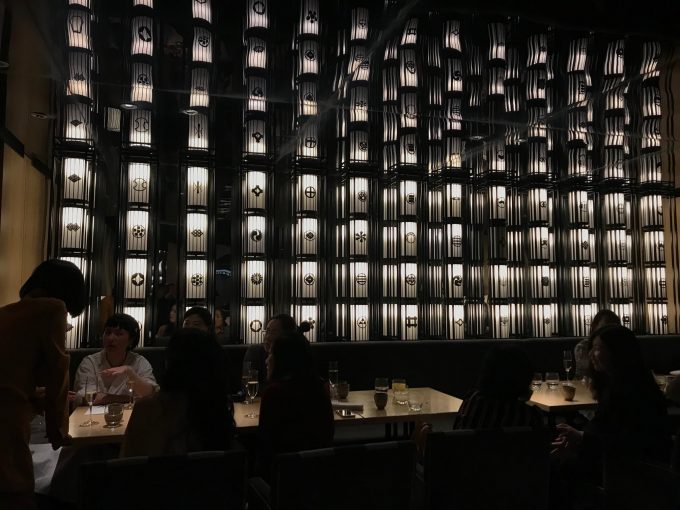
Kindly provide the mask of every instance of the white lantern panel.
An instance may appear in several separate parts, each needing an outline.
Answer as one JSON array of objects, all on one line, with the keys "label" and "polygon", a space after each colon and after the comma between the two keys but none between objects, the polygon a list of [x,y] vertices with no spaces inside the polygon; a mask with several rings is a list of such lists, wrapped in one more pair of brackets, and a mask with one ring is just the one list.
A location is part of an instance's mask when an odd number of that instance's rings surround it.
[{"label": "white lantern panel", "polygon": [[[646,299],[663,300],[667,299],[666,282],[666,274],[665,267],[654,267],[645,269],[645,295]],[[633,270],[629,270],[631,275]]]},{"label": "white lantern panel", "polygon": [[418,330],[419,322],[418,305],[401,305],[401,329],[402,333],[401,336],[403,340],[418,340]]},{"label": "white lantern panel", "polygon": [[351,333],[350,337],[352,341],[369,341],[370,326],[369,322],[370,318],[368,305],[350,305],[350,313]]},{"label": "white lantern panel", "polygon": [[150,64],[142,63],[133,63],[131,71],[131,91],[130,98],[131,102],[153,103],[153,69]]},{"label": "white lantern panel", "polygon": [[62,210],[61,247],[62,248],[87,250],[89,226],[89,213],[87,209],[76,207],[64,207]]},{"label": "white lantern panel", "polygon": [[308,121],[300,128],[298,135],[298,144],[297,153],[300,157],[307,158],[318,158],[319,154],[319,144],[318,125],[316,122]]},{"label": "white lantern panel", "polygon": [[211,8],[211,0],[192,0],[192,14],[194,19],[201,19],[211,23],[211,17],[212,13]]},{"label": "white lantern panel", "polygon": [[304,322],[308,322],[310,326],[310,331],[303,333],[309,342],[317,342],[318,320],[318,307],[315,305],[296,305],[292,307],[292,314],[298,323]]},{"label": "white lantern panel", "polygon": [[130,113],[129,138],[130,145],[139,145],[146,146],[150,145],[152,140],[151,125],[151,111],[147,110],[132,110]]},{"label": "white lantern panel", "polygon": [[249,299],[261,299],[265,297],[264,293],[266,278],[266,265],[265,261],[254,260],[250,260],[244,263],[244,275],[245,297]]},{"label": "white lantern panel", "polygon": [[312,255],[318,253],[318,220],[315,218],[300,218],[298,222],[297,234],[294,240],[296,248],[296,253],[302,255]]},{"label": "white lantern panel", "polygon": [[266,128],[265,121],[261,120],[250,120],[246,122],[244,136],[245,137],[244,141],[245,153],[253,155],[262,155],[266,154],[267,141],[266,138]]},{"label": "white lantern panel", "polygon": [[190,300],[202,300],[206,299],[207,271],[207,261],[198,259],[186,260],[186,298]]},{"label": "white lantern panel", "polygon": [[668,334],[668,311],[666,303],[659,303],[655,304],[647,304],[646,317],[646,326],[648,334]]},{"label": "white lantern panel", "polygon": [[416,263],[401,263],[400,267],[401,273],[400,277],[401,279],[401,297],[406,298],[417,298],[418,280],[418,271]]},{"label": "white lantern panel", "polygon": [[357,255],[367,255],[368,251],[368,221],[364,220],[351,220],[350,225],[349,252],[350,256]]},{"label": "white lantern panel", "polygon": [[405,24],[404,29],[402,34],[401,43],[402,46],[407,45],[414,45],[417,43],[418,27],[418,18],[410,18]]},{"label": "white lantern panel", "polygon": [[248,171],[244,173],[243,186],[243,205],[244,209],[265,209],[266,197],[267,184],[266,173],[257,171]]},{"label": "white lantern panel", "polygon": [[145,343],[145,325],[146,311],[145,307],[141,306],[126,306],[123,310],[124,313],[131,316],[137,321],[139,328],[139,342],[138,347],[144,347]]},{"label": "white lantern panel", "polygon": [[446,268],[447,272],[446,283],[446,297],[456,299],[463,298],[464,296],[463,264],[447,264]]},{"label": "white lantern panel", "polygon": [[319,35],[320,12],[318,0],[302,0],[301,7],[299,25],[299,35]]},{"label": "white lantern panel", "polygon": [[315,82],[309,82],[305,81],[300,83],[298,89],[298,94],[297,111],[298,117],[305,116],[312,116],[318,114],[317,101],[317,90]]},{"label": "white lantern panel", "polygon": [[202,149],[200,150],[208,149],[209,143],[209,133],[208,129],[209,125],[207,116],[204,114],[197,114],[189,117],[188,143],[188,147],[192,149]]},{"label": "white lantern panel", "polygon": [[367,178],[352,177],[350,180],[350,184],[349,188],[350,192],[349,203],[349,210],[350,214],[360,213],[367,214],[369,210],[369,183]]},{"label": "white lantern panel", "polygon": [[204,167],[187,167],[187,186],[186,193],[188,206],[197,207],[208,207],[208,184],[209,178],[208,169]]},{"label": "white lantern panel", "polygon": [[189,106],[192,108],[197,107],[209,108],[210,78],[210,74],[208,69],[204,68],[194,68],[191,72],[191,86]]},{"label": "white lantern panel", "polygon": [[264,331],[265,327],[265,306],[242,306],[242,322],[243,336],[246,344],[258,344],[263,342]]},{"label": "white lantern panel", "polygon": [[532,319],[533,333],[535,337],[547,337],[552,336],[558,332],[557,326],[558,322],[557,309],[556,305],[553,304],[547,305],[532,305],[531,309]]},{"label": "white lantern panel", "polygon": [[91,78],[92,58],[89,53],[77,51],[73,51],[68,54],[69,64],[69,75],[67,83],[66,94],[86,97],[91,99]]},{"label": "white lantern panel", "polygon": [[369,150],[368,133],[365,131],[350,131],[350,163],[364,163],[368,161]]},{"label": "white lantern panel", "polygon": [[400,198],[400,207],[399,213],[402,215],[416,215],[417,213],[418,193],[417,182],[413,181],[401,181],[399,190]]},{"label": "white lantern panel", "polygon": [[318,75],[319,71],[319,64],[320,52],[318,42],[311,40],[304,40],[299,43],[298,52],[298,76],[302,76],[307,74]]},{"label": "white lantern panel", "polygon": [[89,12],[81,9],[74,8],[68,10],[67,27],[67,38],[69,46],[75,48],[91,49],[90,28],[91,20],[91,16]]},{"label": "white lantern panel", "polygon": [[149,222],[149,215],[148,211],[132,210],[127,211],[127,243],[126,247],[127,251],[147,251]]},{"label": "white lantern panel", "polygon": [[368,87],[353,87],[350,92],[351,96],[350,97],[351,104],[350,113],[350,122],[368,122]]},{"label": "white lantern panel", "polygon": [[243,248],[244,253],[249,254],[263,254],[265,251],[265,237],[266,233],[265,229],[266,221],[265,216],[249,216],[245,217],[246,229],[244,233]]},{"label": "white lantern panel", "polygon": [[[133,6],[144,6],[146,7],[153,8],[153,0],[133,0]],[[88,1],[90,0],[86,0],[84,1]]]},{"label": "white lantern panel", "polygon": [[253,68],[266,69],[267,65],[267,50],[266,41],[260,38],[254,37],[248,37],[246,40],[246,53],[245,68]]},{"label": "white lantern panel", "polygon": [[417,222],[400,222],[400,234],[401,256],[406,256],[408,257],[417,255],[418,238]]},{"label": "white lantern panel", "polygon": [[64,130],[65,138],[72,140],[88,141],[92,139],[92,135],[90,119],[90,107],[82,103],[68,103],[66,107],[64,123]]},{"label": "white lantern panel", "polygon": [[414,134],[400,136],[400,164],[405,166],[408,165],[418,165],[418,149],[417,136]]},{"label": "white lantern panel", "polygon": [[369,285],[368,278],[368,262],[352,262],[350,265],[350,298],[367,298]]},{"label": "white lantern panel", "polygon": [[382,335],[389,337],[396,337],[399,333],[399,306],[395,303],[383,303],[382,308]]},{"label": "white lantern panel", "polygon": [[294,294],[296,298],[305,299],[313,299],[317,297],[318,287],[318,280],[319,276],[316,262],[312,261],[304,261],[295,263],[295,269],[293,273],[293,284]]},{"label": "white lantern panel", "polygon": [[350,53],[350,60],[349,58],[347,73],[350,81],[357,82],[367,82],[370,77],[370,60],[365,47],[361,46],[352,46]]},{"label": "white lantern panel", "polygon": [[141,54],[149,56],[153,56],[153,36],[154,28],[153,19],[149,17],[136,17],[132,19],[131,26],[131,55],[136,55]]},{"label": "white lantern panel", "polygon": [[125,298],[130,299],[143,300],[146,298],[147,270],[147,258],[129,258],[125,260]]},{"label": "white lantern panel", "polygon": [[401,96],[401,110],[402,108],[401,125],[402,128],[418,128],[418,99],[416,93],[403,93]]},{"label": "white lantern panel", "polygon": [[384,226],[382,230],[382,254],[383,258],[397,258],[398,238],[398,228],[395,226]]},{"label": "white lantern panel", "polygon": [[267,8],[268,0],[247,0],[246,29],[259,28],[269,28],[269,20]]},{"label": "white lantern panel", "polygon": [[186,248],[188,253],[207,253],[208,237],[208,215],[200,213],[188,213],[186,220]]},{"label": "white lantern panel", "polygon": [[318,178],[316,175],[304,174],[298,177],[296,196],[296,207],[298,212],[312,212],[317,211],[318,205],[318,199],[319,187]]},{"label": "white lantern panel", "polygon": [[194,27],[194,35],[192,51],[192,60],[195,62],[199,62],[212,63],[213,43],[213,37],[211,32],[207,28],[201,27]]},{"label": "white lantern panel", "polygon": [[449,305],[447,313],[449,337],[451,339],[462,339],[465,335],[465,314],[463,305]]},{"label": "white lantern panel", "polygon": [[150,169],[150,165],[145,163],[129,163],[128,166],[128,196],[127,194],[128,203],[133,204],[149,204]]},{"label": "white lantern panel", "polygon": [[369,9],[362,7],[358,7],[351,10],[351,23],[350,38],[352,41],[361,40],[366,40],[368,37]]},{"label": "white lantern panel", "polygon": [[663,263],[665,260],[665,252],[664,235],[663,231],[652,231],[650,232],[644,232],[643,237],[643,245],[644,261],[648,263],[654,262],[657,263]]},{"label": "white lantern panel", "polygon": [[407,49],[399,51],[400,61],[400,87],[418,87],[417,60],[415,50]]},{"label": "white lantern panel", "polygon": [[493,338],[509,338],[511,334],[510,329],[511,322],[510,319],[510,313],[509,306],[504,304],[499,305],[492,305],[491,309],[492,333]]},{"label": "white lantern panel", "polygon": [[77,158],[65,158],[63,161],[63,198],[69,200],[75,200],[89,202],[90,170],[90,166],[88,160]]},{"label": "white lantern panel", "polygon": [[247,111],[255,111],[266,112],[267,98],[267,83],[265,78],[253,76],[247,76],[247,86],[248,98],[246,102],[246,107]]}]

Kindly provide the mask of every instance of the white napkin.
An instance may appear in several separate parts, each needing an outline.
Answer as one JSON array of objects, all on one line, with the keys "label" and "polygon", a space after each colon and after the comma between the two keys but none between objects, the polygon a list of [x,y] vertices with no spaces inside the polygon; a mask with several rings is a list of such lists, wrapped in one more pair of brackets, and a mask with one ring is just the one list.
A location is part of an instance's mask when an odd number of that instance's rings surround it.
[{"label": "white napkin", "polygon": [[85,415],[101,415],[105,414],[106,410],[106,406],[101,405],[97,405],[92,407],[92,411],[90,414],[90,409],[86,409]]},{"label": "white napkin", "polygon": [[364,408],[363,404],[359,404],[347,402],[341,402],[333,400],[332,405],[333,409],[344,409],[352,411],[356,411],[363,412]]}]

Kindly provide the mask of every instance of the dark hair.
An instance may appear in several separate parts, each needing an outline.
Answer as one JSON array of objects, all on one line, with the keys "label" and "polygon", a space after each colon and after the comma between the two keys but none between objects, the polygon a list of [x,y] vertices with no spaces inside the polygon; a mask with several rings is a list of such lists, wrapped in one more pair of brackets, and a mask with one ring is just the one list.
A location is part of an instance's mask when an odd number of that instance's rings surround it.
[{"label": "dark hair", "polygon": [[196,329],[179,329],[170,339],[166,352],[166,371],[160,385],[162,393],[185,393],[187,398],[187,420],[192,430],[196,432],[201,441],[202,450],[225,450],[229,448],[234,429],[233,411],[228,392],[228,381],[226,376],[224,351],[208,334]]},{"label": "dark hair", "polygon": [[602,309],[594,316],[591,322],[591,341],[593,337],[592,333],[594,333],[598,330],[608,325],[621,325],[621,320],[617,314],[612,311],[608,309]]},{"label": "dark hair", "polygon": [[523,350],[515,346],[495,346],[487,354],[484,361],[478,384],[479,393],[487,397],[501,399],[514,399],[527,397],[533,371],[529,359]]},{"label": "dark hair", "polygon": [[21,300],[30,295],[34,297],[47,297],[59,299],[65,303],[68,313],[73,317],[80,315],[85,307],[86,302],[84,276],[75,264],[70,262],[56,259],[50,259],[39,264],[31,275],[22,286],[19,293]]},{"label": "dark hair", "polygon": [[209,330],[213,329],[213,323],[212,316],[207,308],[198,306],[189,308],[184,315],[184,319],[194,315],[198,316],[206,325]]},{"label": "dark hair", "polygon": [[129,315],[121,313],[112,315],[108,318],[105,324],[105,328],[109,327],[118,328],[127,331],[130,336],[130,342],[127,350],[132,350],[137,347],[140,339],[140,326],[136,319]]},{"label": "dark hair", "polygon": [[633,332],[624,326],[616,325],[608,325],[597,330],[591,338],[599,337],[607,351],[610,373],[605,373],[596,371],[589,360],[589,370],[593,391],[598,400],[625,399],[633,395],[645,394],[650,391],[661,394],[650,370],[646,368],[638,340]]},{"label": "dark hair", "polygon": [[285,332],[295,332],[298,328],[294,318],[288,314],[283,313],[272,316],[269,321],[276,321],[280,322],[282,331]]},{"label": "dark hair", "polygon": [[272,380],[279,380],[287,378],[295,379],[312,378],[317,376],[309,342],[302,333],[296,332],[285,332],[272,344],[271,353],[274,362],[273,365]]}]

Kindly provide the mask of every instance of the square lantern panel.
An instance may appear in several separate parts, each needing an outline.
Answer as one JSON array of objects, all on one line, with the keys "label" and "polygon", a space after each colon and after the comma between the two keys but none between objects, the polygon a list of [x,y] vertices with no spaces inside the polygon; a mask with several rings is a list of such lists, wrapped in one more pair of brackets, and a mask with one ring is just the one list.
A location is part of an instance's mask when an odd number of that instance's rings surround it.
[{"label": "square lantern panel", "polygon": [[257,37],[248,37],[245,42],[246,44],[245,68],[265,69],[267,68],[267,50],[266,41]]},{"label": "square lantern panel", "polygon": [[149,204],[150,169],[150,165],[145,163],[128,163],[128,194],[127,196],[128,204]]},{"label": "square lantern panel", "polygon": [[417,44],[418,26],[418,18],[411,18],[404,24],[404,28],[402,34],[401,43],[400,41],[401,46],[409,45],[413,45]]},{"label": "square lantern panel", "polygon": [[506,188],[501,186],[494,186],[490,188],[488,193],[489,197],[489,217],[493,220],[505,220],[507,215],[506,205]]},{"label": "square lantern panel", "polygon": [[502,264],[489,266],[490,274],[490,297],[493,299],[504,299],[508,297],[508,269],[506,265]]},{"label": "square lantern panel", "polygon": [[145,307],[141,306],[125,306],[123,310],[124,313],[131,316],[137,321],[139,328],[139,342],[138,347],[145,347],[145,329],[146,311]]},{"label": "square lantern panel", "polygon": [[369,306],[360,304],[356,305],[350,305],[350,330],[351,332],[350,337],[352,341],[366,341],[370,340],[369,334],[370,334],[369,322],[370,318],[369,311]]},{"label": "square lantern panel", "polygon": [[552,237],[549,233],[548,228],[544,227],[529,228],[529,235],[530,257],[531,260],[535,260],[548,261],[552,260]]},{"label": "square lantern panel", "polygon": [[510,338],[510,312],[508,304],[491,305],[492,334],[493,338]]},{"label": "square lantern panel", "polygon": [[643,232],[643,245],[644,263],[663,263],[665,260],[665,252],[664,235],[663,231]]},{"label": "square lantern panel", "polygon": [[413,181],[401,181],[399,187],[399,214],[404,215],[413,216],[417,215],[418,209],[418,189],[417,182]]},{"label": "square lantern panel", "polygon": [[246,30],[256,28],[260,28],[265,29],[269,28],[269,23],[268,0],[247,0],[246,19],[245,26]]},{"label": "square lantern panel", "polygon": [[188,253],[207,253],[208,249],[208,215],[201,213],[189,213],[186,217],[186,249]]},{"label": "square lantern panel", "polygon": [[542,188],[538,189],[532,189],[527,192],[527,210],[530,222],[546,224],[547,225],[552,224],[552,196],[548,194],[547,189]]},{"label": "square lantern panel", "polygon": [[79,158],[65,158],[62,163],[63,173],[62,190],[63,188],[63,198],[66,200],[74,200],[84,202],[89,202],[89,198],[90,178],[91,174],[89,161]]},{"label": "square lantern panel", "polygon": [[398,108],[396,105],[383,105],[383,142],[387,143],[390,142],[398,142],[398,137],[399,125],[398,121],[399,117]]},{"label": "square lantern panel", "polygon": [[318,208],[319,179],[316,175],[310,174],[303,174],[297,177],[295,192],[295,202],[297,212],[316,212]]},{"label": "square lantern panel", "polygon": [[350,256],[359,255],[368,255],[368,221],[364,220],[352,220],[348,223],[350,224],[349,251]]},{"label": "square lantern panel", "polygon": [[632,320],[632,305],[628,303],[612,303],[607,305],[613,312],[620,317],[622,325],[630,329],[633,329]]},{"label": "square lantern panel", "polygon": [[428,217],[430,222],[437,223],[441,222],[443,219],[443,211],[444,207],[443,198],[443,193],[441,189],[432,190],[432,189],[427,192]]},{"label": "square lantern panel", "polygon": [[121,111],[119,108],[107,107],[105,109],[105,124],[106,130],[119,133],[121,130]]},{"label": "square lantern panel", "polygon": [[291,313],[297,323],[306,322],[310,324],[310,331],[303,333],[309,342],[316,342],[318,337],[318,328],[319,324],[318,313],[318,306],[314,305],[295,305],[291,307]]},{"label": "square lantern panel", "polygon": [[382,70],[382,101],[385,103],[393,102],[397,101],[399,81],[399,73],[397,67],[388,67]]},{"label": "square lantern panel", "polygon": [[318,253],[318,237],[319,233],[318,226],[318,220],[315,218],[301,218],[297,220],[293,241],[295,248],[296,255],[314,255]]},{"label": "square lantern panel", "polygon": [[64,131],[65,138],[69,140],[88,141],[92,140],[92,128],[90,120],[91,109],[87,104],[81,103],[70,103],[65,106]]},{"label": "square lantern panel", "polygon": [[646,320],[646,329],[648,334],[660,334],[658,335],[668,334],[668,313],[667,304],[663,303],[649,303],[646,307],[646,312],[645,316]]},{"label": "square lantern panel", "polygon": [[204,68],[194,68],[191,72],[191,83],[190,100],[189,104],[190,108],[201,107],[205,108],[209,107],[210,81],[210,73],[208,69]]},{"label": "square lantern panel", "polygon": [[418,338],[419,315],[418,310],[418,305],[408,304],[410,305],[401,305],[400,323],[401,327],[401,338],[404,340],[417,340]]},{"label": "square lantern panel", "polygon": [[418,165],[418,143],[417,135],[413,134],[406,135],[399,136],[399,164],[403,166],[414,166]]},{"label": "square lantern panel", "polygon": [[464,316],[466,321],[465,329],[469,336],[474,337],[480,337],[486,333],[486,305],[477,303],[469,303],[465,305],[465,312]]},{"label": "square lantern panel", "polygon": [[142,55],[153,56],[153,44],[154,26],[153,19],[149,17],[133,17],[131,23],[131,55]]},{"label": "square lantern panel", "polygon": [[90,29],[91,21],[91,14],[85,10],[77,8],[72,8],[68,10],[67,21],[67,38],[68,46],[74,48],[91,49]]},{"label": "square lantern panel", "polygon": [[213,50],[213,36],[210,30],[204,27],[195,26],[194,29],[194,36],[192,50],[192,58],[193,62],[212,63],[213,57],[212,58]]},{"label": "square lantern panel", "polygon": [[400,80],[398,84],[402,87],[417,88],[419,83],[418,78],[418,71],[416,51],[412,49],[404,49],[399,51]]},{"label": "square lantern panel", "polygon": [[446,192],[445,213],[447,218],[454,219],[462,219],[462,208],[463,186],[459,184],[446,184]]},{"label": "square lantern panel", "polygon": [[257,260],[249,260],[243,263],[243,275],[244,297],[248,299],[263,299],[265,296],[264,292],[266,280],[266,265],[265,261]]},{"label": "square lantern panel", "polygon": [[594,235],[589,233],[589,229],[574,229],[569,231],[569,236],[570,258],[572,261],[589,263],[595,261],[595,254]]},{"label": "square lantern panel", "polygon": [[556,297],[556,270],[546,265],[539,266],[531,266],[530,270],[531,274],[531,294],[532,298],[544,299]]},{"label": "square lantern panel", "polygon": [[629,262],[631,255],[631,236],[626,234],[626,230],[611,230],[606,232],[605,243],[605,250],[608,262]]},{"label": "square lantern panel", "polygon": [[663,225],[663,216],[662,197],[659,195],[650,195],[641,197],[639,203],[639,208],[640,228],[647,228],[652,227],[661,228]]},{"label": "square lantern panel", "polygon": [[317,262],[313,261],[301,261],[294,264],[293,281],[294,297],[301,299],[317,299],[319,283],[318,285],[319,276]]},{"label": "square lantern panel", "polygon": [[531,319],[533,330],[533,335],[536,337],[548,337],[556,335],[558,332],[558,323],[557,306],[554,304],[531,305]]},{"label": "square lantern panel", "polygon": [[304,40],[299,42],[298,49],[297,69],[298,77],[306,75],[318,75],[319,71],[319,67],[320,51],[318,42],[311,40]]},{"label": "square lantern panel", "polygon": [[614,267],[612,268],[608,268],[608,276],[609,298],[618,300],[625,299],[632,299],[633,295],[632,288],[632,280],[633,276],[632,269],[627,267]]},{"label": "square lantern panel", "polygon": [[243,242],[243,254],[265,254],[265,236],[266,232],[265,228],[266,224],[266,220],[264,216],[257,215],[253,216],[248,216],[244,218],[245,228]]},{"label": "square lantern panel", "polygon": [[416,263],[401,263],[400,267],[401,275],[400,274],[401,282],[401,288],[400,295],[404,298],[417,298],[418,286],[418,269]]},{"label": "square lantern panel", "polygon": [[149,227],[149,215],[148,211],[136,210],[129,210],[127,213],[127,237],[126,250],[129,251],[142,252],[147,251],[148,247]]},{"label": "square lantern panel", "polygon": [[348,270],[347,265],[343,264],[334,264],[332,268],[333,273],[334,285],[335,291],[338,298],[345,298],[348,296],[348,292],[346,288],[348,284]]},{"label": "square lantern panel", "polygon": [[319,35],[320,11],[319,0],[302,0],[300,7],[299,30],[299,35]]},{"label": "square lantern panel", "polygon": [[350,214],[368,214],[369,210],[369,182],[367,178],[353,177],[349,179],[349,188],[350,194],[348,202]]},{"label": "square lantern panel", "polygon": [[465,336],[465,307],[461,304],[456,305],[448,305],[447,308],[448,334],[448,339],[463,339]]},{"label": "square lantern panel", "polygon": [[416,257],[418,252],[417,239],[418,228],[416,222],[400,222],[399,226],[400,232],[400,255],[404,257]]},{"label": "square lantern panel", "polygon": [[149,146],[152,141],[151,123],[152,117],[152,112],[148,110],[130,110],[129,137],[129,141],[131,145],[142,146]]},{"label": "square lantern panel", "polygon": [[580,267],[574,267],[570,268],[570,272],[572,299],[590,299],[597,298],[597,271],[589,266],[582,266]]},{"label": "square lantern panel", "polygon": [[315,159],[319,157],[319,144],[318,121],[309,119],[300,126],[297,139],[298,145],[296,153],[298,157]]},{"label": "square lantern panel", "polygon": [[352,262],[350,265],[350,298],[368,298],[368,262]]},{"label": "square lantern panel", "polygon": [[442,48],[449,50],[454,50],[460,52],[462,51],[462,47],[460,34],[461,30],[461,24],[459,20],[448,20],[443,22],[442,27]]},{"label": "square lantern panel", "polygon": [[248,94],[245,107],[246,111],[255,112],[266,112],[267,100],[267,83],[266,78],[254,76],[248,76],[246,86]]},{"label": "square lantern panel", "polygon": [[446,241],[445,246],[447,246],[447,255],[451,258],[463,258],[463,250],[464,246],[462,225],[458,223],[454,223],[446,225]]},{"label": "square lantern panel", "polygon": [[358,7],[351,10],[351,18],[350,41],[356,41],[368,39],[369,18],[369,10],[364,7]]},{"label": "square lantern panel", "polygon": [[250,120],[245,122],[244,139],[245,155],[257,155],[264,156],[267,152],[266,125],[264,120]]},{"label": "square lantern panel", "polygon": [[393,259],[397,257],[398,241],[398,228],[395,226],[383,226],[382,231],[382,257],[384,258]]},{"label": "square lantern panel", "polygon": [[202,167],[187,167],[187,182],[186,186],[187,206],[192,207],[198,207],[207,208],[209,198],[208,196],[209,172],[208,168]]},{"label": "square lantern panel", "polygon": [[259,209],[265,209],[266,205],[267,176],[265,172],[253,171],[245,171],[242,183],[242,194],[243,208],[248,210]]},{"label": "square lantern panel", "polygon": [[384,187],[383,190],[382,211],[383,215],[382,220],[393,220],[397,219],[397,213],[398,195],[396,187]]},{"label": "square lantern panel", "polygon": [[186,298],[189,300],[206,300],[207,271],[207,260],[199,259],[192,259],[190,260],[186,260]]},{"label": "square lantern panel", "polygon": [[352,130],[350,133],[350,163],[367,163],[369,158],[369,141],[368,132],[361,130]]},{"label": "square lantern panel", "polygon": [[259,344],[263,342],[265,323],[265,306],[241,306],[242,322],[242,333],[246,344]]},{"label": "square lantern panel", "polygon": [[446,269],[447,276],[446,277],[446,297],[450,299],[462,299],[464,296],[463,264],[447,264]]},{"label": "square lantern panel", "polygon": [[191,149],[207,150],[209,146],[209,131],[208,129],[209,125],[207,116],[204,114],[198,113],[200,114],[193,115],[189,117],[188,136],[187,146]]},{"label": "square lantern panel", "polygon": [[63,207],[62,212],[61,241],[60,247],[69,249],[88,250],[89,217],[89,213],[87,209],[78,207]]},{"label": "square lantern panel", "polygon": [[389,297],[398,297],[397,293],[398,271],[398,266],[395,264],[382,264],[382,295]]},{"label": "square lantern panel", "polygon": [[88,52],[76,51],[72,51],[68,53],[69,67],[69,74],[66,91],[66,95],[73,95],[92,98],[91,91],[91,70],[93,66],[93,58]]},{"label": "square lantern panel", "polygon": [[336,225],[335,234],[336,257],[343,257],[347,256],[348,244],[348,234],[347,236],[348,226],[345,224]]},{"label": "square lantern panel", "polygon": [[440,260],[443,255],[444,226],[432,226],[427,229],[427,253],[430,260]]},{"label": "square lantern panel", "polygon": [[212,17],[211,2],[204,0],[192,0],[192,14],[194,19],[201,19],[209,23],[212,21]]},{"label": "square lantern panel", "polygon": [[367,87],[354,87],[350,89],[350,122],[368,122],[368,100],[369,96]]},{"label": "square lantern panel", "polygon": [[125,299],[129,299],[142,300],[146,299],[147,280],[147,267],[148,263],[146,258],[129,258],[125,260],[125,282],[124,293]]},{"label": "square lantern panel", "polygon": [[646,299],[655,300],[664,300],[667,298],[666,283],[666,274],[665,267],[653,267],[645,269],[645,295]]},{"label": "square lantern panel", "polygon": [[317,85],[315,81],[303,81],[298,84],[297,91],[297,117],[312,116],[317,115],[318,111],[317,94],[318,96]]},{"label": "square lantern panel", "polygon": [[592,214],[593,204],[586,191],[569,191],[567,197],[568,220],[570,224],[590,225]]},{"label": "square lantern panel", "polygon": [[640,155],[639,158],[640,165],[638,169],[638,179],[640,183],[661,182],[662,180],[662,171],[661,156],[659,152],[654,152]]},{"label": "square lantern panel", "polygon": [[592,319],[597,313],[597,304],[572,304],[570,308],[571,312],[571,321],[572,333],[576,336],[585,337],[590,335]]},{"label": "square lantern panel", "polygon": [[151,64],[134,62],[131,67],[131,85],[130,100],[134,103],[140,102],[145,103],[153,103],[153,69]]}]

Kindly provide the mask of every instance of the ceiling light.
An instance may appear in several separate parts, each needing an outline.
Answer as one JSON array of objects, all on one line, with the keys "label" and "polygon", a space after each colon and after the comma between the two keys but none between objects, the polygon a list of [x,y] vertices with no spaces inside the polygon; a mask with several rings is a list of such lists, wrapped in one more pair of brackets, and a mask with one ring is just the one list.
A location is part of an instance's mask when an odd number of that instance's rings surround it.
[{"label": "ceiling light", "polygon": [[189,116],[193,116],[198,115],[199,112],[196,110],[191,108],[187,108],[185,109],[181,109],[180,112],[184,114]]},{"label": "ceiling light", "polygon": [[131,103],[121,103],[120,106],[121,109],[128,110],[133,110],[137,109],[137,106],[135,104]]},{"label": "ceiling light", "polygon": [[46,113],[39,111],[34,111],[29,114],[33,117],[33,118],[42,120],[48,118],[48,116]]}]

